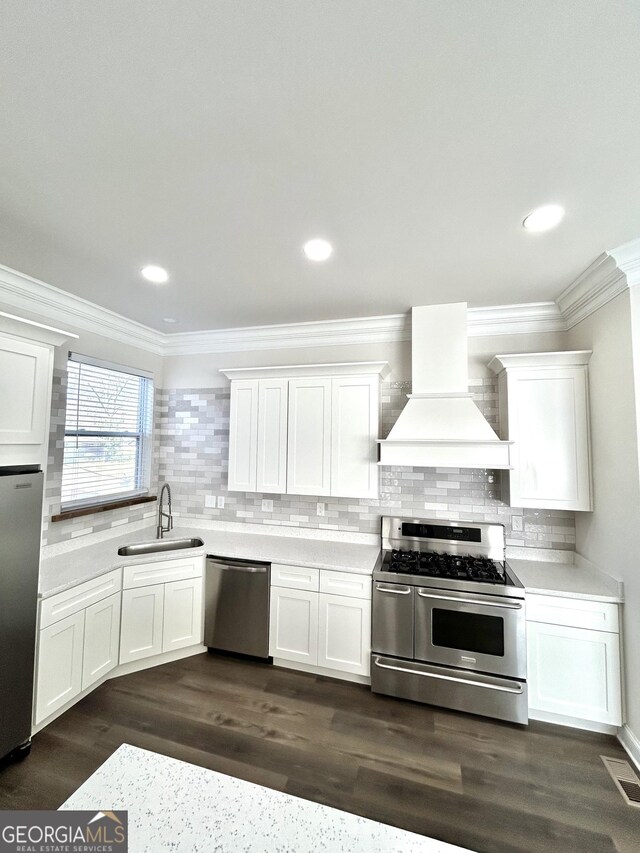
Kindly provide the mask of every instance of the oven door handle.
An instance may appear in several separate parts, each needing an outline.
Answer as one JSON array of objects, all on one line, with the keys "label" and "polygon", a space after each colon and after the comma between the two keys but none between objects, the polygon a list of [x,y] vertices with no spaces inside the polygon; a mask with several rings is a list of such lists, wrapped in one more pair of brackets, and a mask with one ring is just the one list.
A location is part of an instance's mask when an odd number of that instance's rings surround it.
[{"label": "oven door handle", "polygon": [[376,584],[375,590],[384,593],[388,593],[400,595],[406,595],[411,593],[411,587],[400,587],[394,588],[388,587],[384,587],[378,584]]},{"label": "oven door handle", "polygon": [[380,662],[380,657],[375,657],[374,664],[378,668],[431,678],[489,689],[501,692],[520,694],[524,693],[522,685],[518,683],[511,686],[492,684],[443,674],[421,671],[398,666],[393,666],[386,664]]},{"label": "oven door handle", "polygon": [[425,598],[442,600],[446,601],[455,602],[461,604],[467,604],[516,610],[522,610],[522,604],[517,602],[511,603],[467,598],[450,596],[435,594],[418,589],[418,596]]}]

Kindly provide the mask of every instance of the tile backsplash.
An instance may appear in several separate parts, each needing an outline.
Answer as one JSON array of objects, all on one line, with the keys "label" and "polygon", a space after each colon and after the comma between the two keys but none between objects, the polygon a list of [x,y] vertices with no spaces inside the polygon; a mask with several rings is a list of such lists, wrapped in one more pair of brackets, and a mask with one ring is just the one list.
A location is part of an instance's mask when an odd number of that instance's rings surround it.
[{"label": "tile backsplash", "polygon": [[[380,468],[380,499],[360,499],[229,492],[227,487],[230,391],[225,388],[187,390],[158,390],[156,398],[156,446],[159,482],[168,481],[172,487],[174,511],[181,514],[222,520],[374,533],[380,531],[380,516],[392,514],[421,517],[450,518],[463,521],[495,521],[505,525],[508,543],[512,545],[570,550],[575,548],[575,525],[573,512],[512,509],[501,500],[498,473],[490,470],[464,469],[429,469],[402,467]],[[411,383],[387,382],[381,385],[381,434],[385,438],[405,403]],[[473,382],[470,390],[486,418],[495,426],[498,414],[497,380],[492,377]],[[224,508],[205,508],[206,495],[224,496]],[[273,501],[273,511],[262,510],[263,498]],[[317,502],[325,503],[324,516],[317,515]]]},{"label": "tile backsplash", "polygon": [[[228,492],[227,485],[230,392],[227,388],[156,390],[152,493],[163,480],[171,484],[175,514],[223,520],[370,533],[380,532],[380,515],[449,518],[462,521],[490,521],[505,524],[508,543],[512,545],[570,550],[575,548],[575,525],[573,512],[512,509],[501,500],[498,473],[490,470],[464,469],[426,469],[395,466],[380,469],[380,499],[359,499]],[[50,516],[59,512],[63,453],[66,398],[66,371],[54,370],[52,413],[43,527],[43,543],[52,544],[146,519],[152,522],[156,508],[147,504],[51,523]],[[404,406],[411,383],[387,382],[381,384],[381,434],[385,438]],[[497,381],[492,377],[473,382],[470,390],[486,418],[495,426],[497,421]],[[224,497],[224,508],[205,508],[205,496]],[[263,498],[273,501],[273,511],[262,510]],[[325,504],[324,516],[317,515],[317,502]]]}]

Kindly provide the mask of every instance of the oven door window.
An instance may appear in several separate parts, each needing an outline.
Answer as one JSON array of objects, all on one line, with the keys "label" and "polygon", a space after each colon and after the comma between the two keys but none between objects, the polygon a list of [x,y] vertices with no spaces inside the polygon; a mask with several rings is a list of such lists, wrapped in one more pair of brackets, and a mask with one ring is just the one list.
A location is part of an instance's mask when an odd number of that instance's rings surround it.
[{"label": "oven door window", "polygon": [[504,656],[504,621],[501,617],[437,608],[432,609],[432,645],[437,646],[496,656]]}]

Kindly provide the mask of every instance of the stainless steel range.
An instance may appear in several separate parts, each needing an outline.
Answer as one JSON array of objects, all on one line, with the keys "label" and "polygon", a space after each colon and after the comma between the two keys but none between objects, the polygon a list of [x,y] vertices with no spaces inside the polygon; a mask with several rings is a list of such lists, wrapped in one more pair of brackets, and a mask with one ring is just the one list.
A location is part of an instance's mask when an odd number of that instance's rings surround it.
[{"label": "stainless steel range", "polygon": [[373,575],[372,648],[371,683],[372,691],[527,725],[527,718],[525,591],[505,561],[505,538],[503,525],[385,517],[382,521],[383,562]]}]

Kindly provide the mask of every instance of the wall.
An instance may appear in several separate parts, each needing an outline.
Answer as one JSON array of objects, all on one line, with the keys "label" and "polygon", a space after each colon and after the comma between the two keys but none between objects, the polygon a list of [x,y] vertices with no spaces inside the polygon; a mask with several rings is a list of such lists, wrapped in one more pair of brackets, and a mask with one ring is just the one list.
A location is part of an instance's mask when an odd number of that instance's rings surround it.
[{"label": "wall", "polygon": [[[634,357],[630,292],[626,291],[573,328],[568,334],[569,347],[575,349],[594,349],[590,364],[590,390],[594,509],[593,513],[578,513],[576,527],[577,551],[608,573],[623,581],[625,588],[623,630],[627,716],[629,727],[640,739],[640,576],[640,487],[638,457],[637,408],[634,379],[634,360],[640,365],[637,349]],[[640,311],[634,309],[634,325],[639,329]]]},{"label": "wall", "polygon": [[[380,532],[380,516],[394,514],[412,517],[431,517],[504,523],[509,544],[546,548],[573,549],[575,535],[573,513],[567,512],[510,509],[500,498],[497,476],[492,471],[457,469],[422,469],[406,467],[382,468],[380,474],[380,498],[375,500],[228,492],[227,487],[230,395],[228,387],[203,389],[172,389],[159,392],[156,416],[159,478],[171,483],[175,513],[226,520],[371,533]],[[381,384],[381,435],[385,438],[405,404],[411,384],[387,380]],[[490,422],[497,423],[497,377],[492,375],[472,382],[473,397]],[[205,495],[225,496],[225,509],[205,508]],[[262,499],[273,500],[273,511],[262,511]],[[317,515],[317,501],[325,505],[325,515]]]},{"label": "wall", "polygon": [[228,379],[219,371],[224,368],[366,361],[387,361],[392,369],[391,378],[401,380],[410,379],[410,364],[411,346],[409,341],[390,343],[366,343],[316,347],[305,347],[253,350],[166,357],[164,365],[164,387],[174,389],[228,387]]}]

